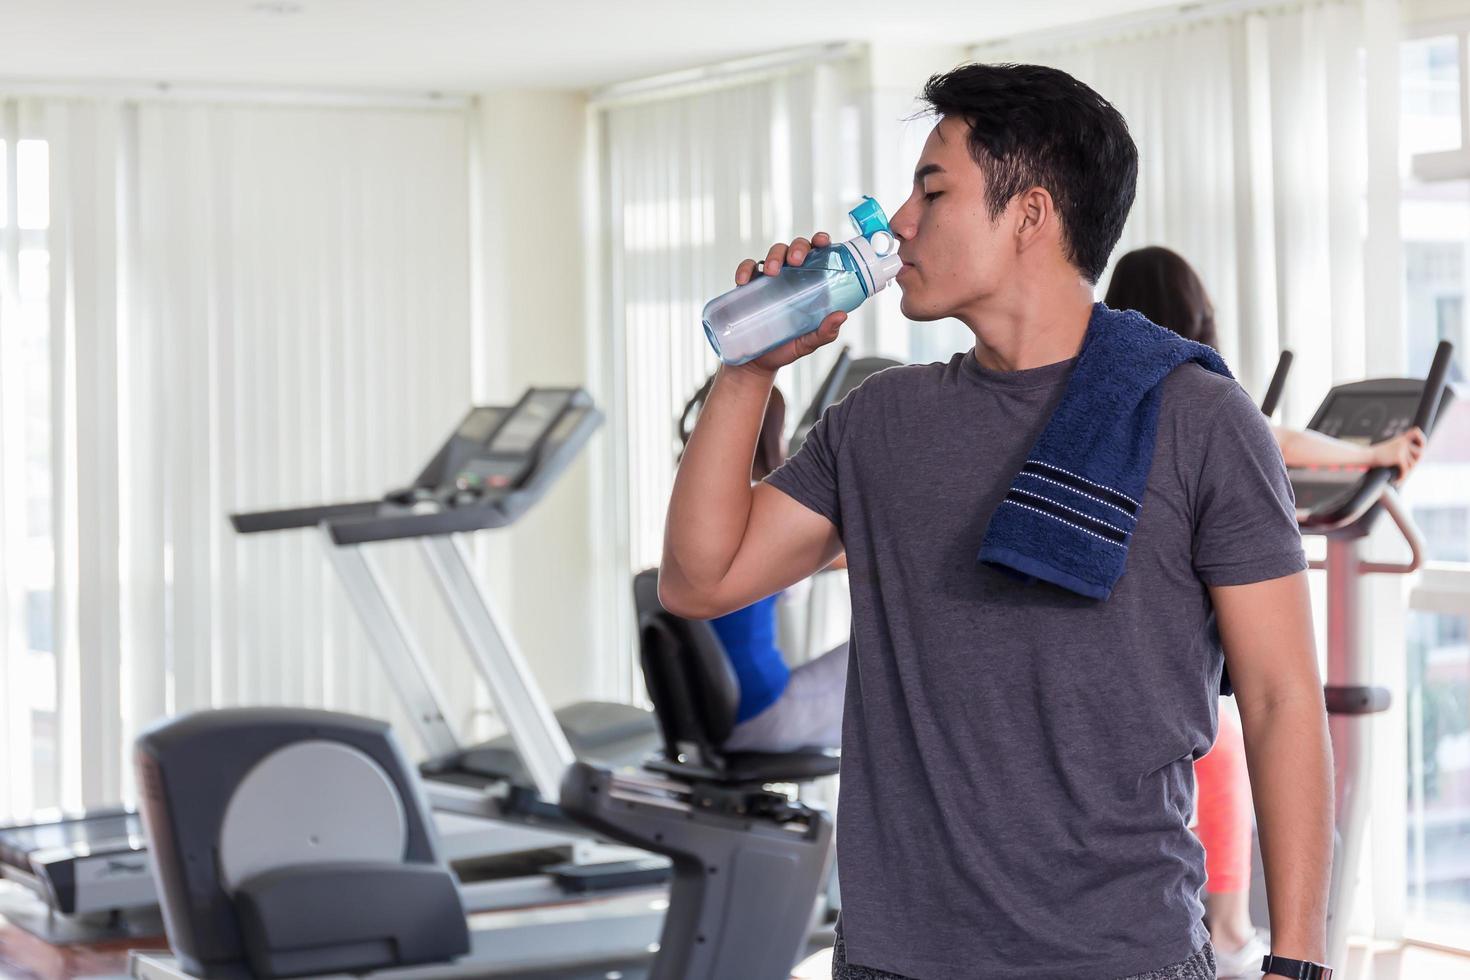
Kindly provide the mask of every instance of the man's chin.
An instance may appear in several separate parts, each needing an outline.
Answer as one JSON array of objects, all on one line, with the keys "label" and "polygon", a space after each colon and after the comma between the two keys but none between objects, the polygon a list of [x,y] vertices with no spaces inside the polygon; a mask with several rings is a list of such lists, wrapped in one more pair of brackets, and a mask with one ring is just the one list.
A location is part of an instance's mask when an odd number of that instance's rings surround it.
[{"label": "man's chin", "polygon": [[900,301],[900,311],[907,320],[918,322],[928,322],[945,318],[948,314],[926,307],[921,303],[911,298],[906,292]]}]

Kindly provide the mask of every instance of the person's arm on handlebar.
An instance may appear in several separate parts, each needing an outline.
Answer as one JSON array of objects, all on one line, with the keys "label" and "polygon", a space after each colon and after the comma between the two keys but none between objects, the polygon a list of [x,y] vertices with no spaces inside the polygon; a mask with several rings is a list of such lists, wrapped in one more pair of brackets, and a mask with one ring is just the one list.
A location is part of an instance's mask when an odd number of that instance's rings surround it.
[{"label": "person's arm on handlebar", "polygon": [[1399,471],[1398,480],[1402,481],[1420,460],[1427,443],[1424,433],[1416,426],[1396,437],[1368,446],[1363,446],[1308,430],[1296,430],[1272,425],[1272,429],[1287,466],[1319,466],[1323,465],[1385,467],[1396,467]]}]

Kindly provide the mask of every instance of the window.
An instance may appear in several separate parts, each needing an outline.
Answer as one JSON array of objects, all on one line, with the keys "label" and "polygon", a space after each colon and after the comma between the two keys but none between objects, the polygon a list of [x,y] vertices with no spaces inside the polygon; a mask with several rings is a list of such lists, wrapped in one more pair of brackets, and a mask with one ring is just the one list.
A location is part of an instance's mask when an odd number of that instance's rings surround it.
[{"label": "window", "polygon": [[1455,35],[1439,35],[1405,42],[1401,47],[1401,147],[1405,155],[1450,151],[1460,148],[1462,141],[1460,105],[1459,40]]},{"label": "window", "polygon": [[1470,177],[1470,149],[1467,145],[1466,121],[1470,116],[1466,109],[1468,93],[1463,90],[1461,66],[1465,54],[1466,34],[1443,33],[1407,41],[1401,47],[1401,125],[1400,158],[1403,171],[1425,181]]},{"label": "window", "polygon": [[1413,516],[1424,536],[1431,558],[1450,562],[1470,562],[1470,511],[1463,507],[1449,506],[1421,506],[1414,509]]},{"label": "window", "polygon": [[1409,788],[1408,891],[1410,916],[1434,926],[1463,925],[1470,913],[1470,617],[1416,612],[1410,620],[1408,652]]},{"label": "window", "polygon": [[1409,374],[1423,377],[1441,339],[1456,345],[1456,366],[1449,377],[1460,397],[1437,422],[1430,447],[1404,494],[1425,539],[1428,568],[1417,578],[1406,626],[1407,814],[1406,929],[1412,935],[1470,948],[1470,771],[1470,615],[1470,457],[1470,394],[1463,369],[1470,363],[1470,336],[1463,311],[1470,282],[1470,161],[1465,120],[1470,118],[1470,96],[1461,84],[1466,35],[1442,34],[1406,41],[1402,46],[1401,143],[1404,312]]},{"label": "window", "polygon": [[3,529],[0,559],[8,634],[0,638],[0,664],[14,682],[0,692],[0,714],[11,721],[9,735],[12,796],[4,807],[16,813],[58,805],[55,629],[54,598],[52,360],[48,234],[50,223],[49,146],[43,139],[0,140],[0,295],[0,459]]}]

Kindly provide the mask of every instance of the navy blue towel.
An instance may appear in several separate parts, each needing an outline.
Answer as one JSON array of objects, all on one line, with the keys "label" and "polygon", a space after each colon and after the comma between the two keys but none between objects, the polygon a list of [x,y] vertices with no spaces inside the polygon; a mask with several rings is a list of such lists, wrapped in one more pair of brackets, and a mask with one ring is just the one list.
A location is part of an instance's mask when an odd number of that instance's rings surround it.
[{"label": "navy blue towel", "polygon": [[1153,457],[1161,394],[1161,381],[1179,365],[1192,360],[1219,374],[1234,378],[1223,360],[1213,348],[1185,339],[1132,311],[1115,311],[1097,302],[1066,392],[989,524],[977,559],[1030,581],[1040,579],[1085,596],[1105,601],[1123,573],[1131,536],[1137,522]]}]

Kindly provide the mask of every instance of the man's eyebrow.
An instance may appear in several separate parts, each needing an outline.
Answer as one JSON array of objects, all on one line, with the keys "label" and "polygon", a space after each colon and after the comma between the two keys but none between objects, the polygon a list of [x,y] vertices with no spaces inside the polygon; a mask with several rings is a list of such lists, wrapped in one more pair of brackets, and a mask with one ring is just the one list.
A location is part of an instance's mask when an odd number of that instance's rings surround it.
[{"label": "man's eyebrow", "polygon": [[916,184],[922,181],[926,177],[932,174],[945,173],[943,167],[936,163],[930,163],[918,168],[914,174],[914,181]]}]

